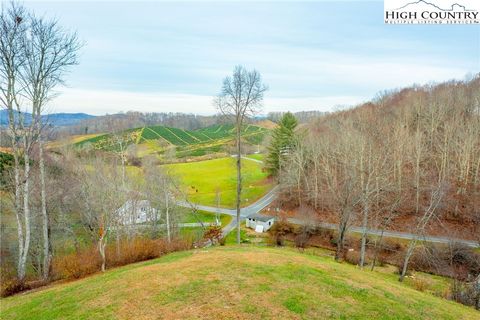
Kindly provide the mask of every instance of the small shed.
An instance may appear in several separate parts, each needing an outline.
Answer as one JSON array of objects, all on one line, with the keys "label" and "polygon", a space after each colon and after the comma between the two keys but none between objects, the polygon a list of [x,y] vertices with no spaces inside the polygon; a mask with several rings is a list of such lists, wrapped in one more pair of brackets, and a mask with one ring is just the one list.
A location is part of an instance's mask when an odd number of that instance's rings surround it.
[{"label": "small shed", "polygon": [[258,214],[253,214],[247,217],[246,222],[246,226],[249,228],[253,229],[257,232],[265,232],[269,230],[272,226],[274,224],[275,218],[276,217],[259,214],[257,213]]}]

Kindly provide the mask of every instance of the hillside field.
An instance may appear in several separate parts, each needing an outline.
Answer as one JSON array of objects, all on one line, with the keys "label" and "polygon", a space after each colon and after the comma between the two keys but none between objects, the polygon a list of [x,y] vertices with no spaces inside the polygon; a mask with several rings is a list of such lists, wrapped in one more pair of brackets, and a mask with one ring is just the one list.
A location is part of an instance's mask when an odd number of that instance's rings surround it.
[{"label": "hillside field", "polygon": [[[220,190],[220,207],[234,208],[236,193],[236,170],[234,158],[221,158],[212,160],[165,165],[169,173],[177,177],[181,183],[190,200],[195,203],[212,206],[216,206],[216,190]],[[263,195],[271,188],[271,183],[266,180],[268,174],[262,170],[262,164],[252,161],[244,160],[242,163],[243,182],[242,201],[242,205],[250,204]]]},{"label": "hillside field", "polygon": [[118,268],[80,280],[51,286],[36,292],[29,292],[1,300],[1,319],[167,319],[436,319],[468,320],[478,319],[478,312],[473,309],[414,289],[407,283],[399,283],[395,275],[382,272],[359,271],[354,265],[336,263],[330,256],[299,252],[289,248],[273,248],[228,246],[173,253],[158,259]]},{"label": "hillside field", "polygon": [[[119,151],[119,140],[126,146],[134,145],[138,146],[138,155],[141,157],[151,154],[161,156],[167,149],[174,148],[175,152],[175,156],[179,158],[201,156],[211,153],[215,153],[225,151],[225,146],[229,144],[234,137],[235,131],[233,124],[219,124],[196,130],[185,130],[176,128],[161,126],[150,126],[125,130],[117,134],[116,138],[113,134],[100,134],[92,136],[75,136],[76,140],[72,139],[72,144],[79,148],[92,148],[97,150],[112,151]],[[242,136],[245,142],[252,145],[257,145],[261,143],[268,129],[253,125],[245,125],[242,129]]]}]

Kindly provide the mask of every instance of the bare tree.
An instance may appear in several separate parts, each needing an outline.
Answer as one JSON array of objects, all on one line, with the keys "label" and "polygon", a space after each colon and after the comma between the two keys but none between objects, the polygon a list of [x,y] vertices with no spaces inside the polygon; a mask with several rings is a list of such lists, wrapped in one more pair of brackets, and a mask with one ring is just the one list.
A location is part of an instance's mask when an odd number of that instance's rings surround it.
[{"label": "bare tree", "polygon": [[[41,210],[43,218],[44,251],[43,270],[43,277],[48,279],[50,260],[49,226],[46,202],[44,158],[43,151],[43,144],[41,140],[41,133],[43,128],[41,120],[45,105],[51,97],[51,90],[60,82],[65,67],[76,62],[71,60],[71,55],[75,56],[75,48],[71,53],[69,45],[62,41],[61,29],[57,28],[54,22],[47,22],[32,15],[27,15],[21,22],[27,24],[26,31],[26,36],[22,38],[22,47],[23,64],[19,71],[19,81],[22,89],[15,98],[17,105],[17,113],[20,114],[20,99],[31,106],[31,118],[29,122],[22,118],[19,122],[21,139],[23,143],[23,158],[25,166],[24,175],[24,209],[25,217],[29,217],[30,213],[29,203],[30,181],[30,152],[33,145],[39,141],[39,159],[41,182]],[[22,265],[27,260],[24,254]],[[67,57],[63,56],[67,50]]]},{"label": "bare tree", "polygon": [[236,132],[235,138],[236,140],[236,148],[237,158],[236,162],[237,174],[237,189],[236,208],[237,214],[236,218],[237,226],[237,243],[240,244],[240,212],[242,184],[241,163],[241,153],[242,149],[241,142],[241,136],[242,128],[246,120],[246,118],[257,113],[261,105],[267,87],[263,84],[260,73],[255,70],[251,71],[246,70],[244,66],[236,66],[234,70],[233,75],[225,78],[223,84],[221,92],[214,102],[218,110],[224,115],[234,120]]},{"label": "bare tree", "polygon": [[[1,61],[1,82],[2,102],[8,111],[11,138],[15,162],[15,210],[17,218],[19,245],[18,278],[22,281],[25,275],[25,267],[29,249],[30,235],[30,216],[31,168],[30,164],[32,147],[39,143],[39,159],[41,182],[41,211],[43,218],[44,255],[43,264],[43,278],[48,278],[50,259],[49,225],[46,201],[44,156],[42,140],[42,114],[48,101],[53,97],[52,89],[61,83],[65,72],[68,67],[76,63],[76,53],[79,47],[76,35],[71,35],[58,26],[56,20],[48,21],[43,18],[39,18],[28,12],[22,6],[18,6],[12,2],[7,10],[2,3],[0,47]],[[20,156],[23,156],[23,177],[20,177]],[[23,194],[23,208],[20,209],[20,198]],[[25,117],[25,111],[30,111],[29,118]],[[19,190],[23,182],[23,190]]]},{"label": "bare tree", "polygon": [[106,264],[106,246],[112,229],[120,224],[119,220],[121,219],[119,210],[126,200],[126,191],[122,186],[122,178],[116,165],[108,162],[104,159],[98,158],[93,163],[88,165],[83,169],[77,169],[81,171],[79,184],[81,184],[80,193],[78,199],[81,210],[83,224],[85,228],[90,234],[93,240],[96,244],[102,261],[101,270],[105,272]]},{"label": "bare tree", "polygon": [[379,252],[382,247],[383,240],[384,234],[386,228],[390,227],[394,219],[398,214],[397,210],[402,200],[401,195],[397,195],[397,196],[390,205],[386,208],[387,214],[382,216],[382,220],[380,223],[379,228],[381,232],[379,237],[375,241],[374,250],[374,254],[372,263],[371,267],[371,271],[373,271],[376,265],[376,260],[377,262]]},{"label": "bare tree", "polygon": [[45,280],[49,277],[51,254],[49,235],[50,225],[46,202],[45,168],[42,135],[42,116],[50,99],[54,96],[53,89],[58,85],[63,83],[63,78],[69,67],[77,64],[77,53],[81,45],[78,40],[76,34],[71,34],[59,26],[56,20],[47,20],[30,15],[30,25],[25,43],[25,68],[22,69],[21,76],[25,90],[25,95],[32,107],[32,116],[35,116],[32,129],[38,141],[41,188],[41,211],[43,219],[43,276]]},{"label": "bare tree", "polygon": [[165,226],[167,241],[171,243],[179,218],[179,210],[177,210],[176,200],[176,196],[178,192],[177,185],[175,181],[175,177],[170,173],[166,167],[162,167],[156,166],[154,161],[148,161],[144,164],[145,186],[145,192],[152,206],[156,209],[160,210]]},{"label": "bare tree", "polygon": [[13,206],[16,218],[18,238],[18,246],[17,277],[19,281],[23,281],[25,276],[26,262],[26,258],[28,254],[30,242],[30,213],[22,208],[21,200],[23,192],[22,185],[21,166],[22,148],[20,139],[18,138],[20,134],[20,127],[19,123],[23,121],[23,116],[21,112],[18,112],[18,99],[21,88],[19,82],[20,70],[24,63],[24,57],[22,47],[26,31],[26,26],[22,21],[26,14],[25,9],[12,3],[8,9],[2,4],[0,19],[0,49],[1,59],[0,70],[1,76],[0,80],[1,98],[1,103],[8,110],[9,128],[7,132],[10,136],[14,161],[14,204]]},{"label": "bare tree", "polygon": [[424,236],[425,229],[430,221],[436,214],[437,209],[442,200],[445,193],[444,186],[441,181],[436,188],[432,192],[430,198],[430,202],[428,206],[425,210],[422,215],[418,220],[417,224],[413,233],[414,235],[413,239],[410,242],[405,255],[403,264],[402,269],[400,273],[399,281],[402,282],[406,275],[408,268],[409,261],[413,254],[418,241],[423,234]]},{"label": "bare tree", "polygon": [[128,140],[127,133],[124,132],[125,128],[125,121],[121,121],[124,119],[111,118],[107,118],[107,129],[110,133],[114,144],[112,148],[118,155],[121,162],[122,174],[122,183],[125,188],[126,182],[126,166],[127,156]]}]

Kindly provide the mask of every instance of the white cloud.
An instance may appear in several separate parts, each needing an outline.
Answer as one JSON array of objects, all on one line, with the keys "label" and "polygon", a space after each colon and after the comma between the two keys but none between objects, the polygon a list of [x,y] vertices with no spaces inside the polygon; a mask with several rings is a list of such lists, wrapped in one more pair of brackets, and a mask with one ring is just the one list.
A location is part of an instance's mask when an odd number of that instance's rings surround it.
[{"label": "white cloud", "polygon": [[116,113],[122,111],[128,111],[132,110],[144,112],[180,112],[202,114],[210,114],[215,112],[212,102],[212,97],[206,96],[186,94],[154,93],[143,93],[123,91],[97,90],[79,89],[64,89],[57,98],[53,101],[51,106],[52,112],[82,112],[97,115],[101,115],[107,113]]},{"label": "white cloud", "polygon": [[[66,88],[60,92],[60,95],[51,103],[50,112],[82,112],[95,115],[101,115],[107,113],[116,113],[122,111],[161,112],[175,112],[192,113],[204,115],[210,115],[216,112],[212,102],[213,96],[186,94],[164,93],[159,92],[155,93],[144,93],[120,91],[77,89]],[[340,105],[353,105],[365,101],[365,97],[349,96],[327,96],[323,97],[274,98],[266,97],[264,105],[263,112],[278,111],[294,111],[311,110],[330,111]]]},{"label": "white cloud", "polygon": [[338,107],[351,106],[356,105],[367,100],[365,97],[353,96],[326,96],[324,97],[310,97],[288,98],[266,98],[264,105],[264,112],[277,111],[289,111],[293,112],[311,110],[323,111],[323,112],[335,110]]}]

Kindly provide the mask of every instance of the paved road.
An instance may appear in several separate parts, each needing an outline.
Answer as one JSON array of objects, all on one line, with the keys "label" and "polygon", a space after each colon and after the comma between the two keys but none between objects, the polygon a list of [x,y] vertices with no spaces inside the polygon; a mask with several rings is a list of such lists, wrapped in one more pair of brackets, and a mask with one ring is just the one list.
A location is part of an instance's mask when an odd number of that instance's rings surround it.
[{"label": "paved road", "polygon": [[[447,244],[453,242],[461,243],[470,247],[476,248],[480,248],[480,243],[475,241],[469,240],[452,238],[448,237],[432,236],[419,237],[419,241],[424,241],[428,242],[437,243]],[[393,231],[384,231],[383,237],[390,238],[394,238],[410,240],[416,236],[410,233]],[[338,224],[327,223],[321,222],[317,222],[317,225],[324,228],[335,230],[338,228]],[[348,232],[351,233],[362,233],[363,231],[361,227],[350,226]],[[294,224],[302,225],[306,223],[304,220],[293,218],[289,218],[288,221]],[[372,229],[367,231],[369,235],[381,236],[381,230]],[[307,222],[310,224],[313,222]]]},{"label": "paved road", "polygon": [[[186,202],[177,202],[177,205],[188,208],[194,206],[197,210],[201,210],[214,213],[226,214],[233,217],[232,221],[221,230],[224,237],[232,230],[237,226],[236,215],[236,209],[229,209],[193,204],[189,204]],[[240,214],[241,216],[241,222],[249,215],[257,213],[269,205],[275,199],[278,186],[276,186],[261,198],[254,203],[248,206],[241,208]]]},{"label": "paved road", "polygon": [[[243,219],[252,214],[256,213],[260,211],[269,205],[275,199],[277,190],[278,190],[278,186],[276,186],[261,198],[254,203],[248,206],[241,208],[240,214],[242,219]],[[190,204],[186,202],[181,201],[176,203],[177,205],[188,208],[191,208],[193,205],[197,210],[201,210],[214,213],[218,213],[230,215],[236,217],[236,210],[232,209],[220,208],[195,204]]]},{"label": "paved road", "polygon": [[[276,192],[278,191],[278,185],[264,196],[254,203],[241,209],[241,220],[244,220],[248,216],[252,214],[257,213],[272,203],[276,196]],[[219,208],[199,205],[194,205],[197,209],[215,213],[218,212],[222,214],[230,215],[234,217],[230,223],[223,228],[223,235],[227,235],[232,230],[236,227],[236,210],[232,209]],[[448,244],[453,241],[464,244],[471,247],[478,248],[480,247],[480,243],[472,240],[458,239],[446,237],[434,236],[427,236],[419,238],[421,240],[434,243]],[[416,236],[410,233],[391,231],[384,231],[383,236],[389,238],[396,238],[410,240]],[[338,225],[329,223],[318,222],[318,225],[325,228],[334,230],[338,229]],[[287,220],[292,223],[300,225],[306,223],[302,219],[290,218]],[[349,233],[362,233],[362,228],[353,226],[349,228]],[[372,229],[368,231],[368,235],[381,235],[381,230]],[[191,207],[188,204],[180,202],[179,206]]]},{"label": "paved road", "polygon": [[[256,159],[245,156],[241,156],[242,159],[248,160],[258,163],[263,164],[263,161],[261,160]],[[231,155],[232,158],[236,158],[238,156],[236,155]]]},{"label": "paved road", "polygon": [[[276,196],[278,186],[275,186],[271,191],[254,203],[241,209],[241,220],[244,220],[249,215],[257,213],[272,203]],[[236,209],[227,209],[193,204],[197,209],[209,212],[225,214],[233,216],[234,218],[228,225],[223,228],[222,232],[224,236],[236,227]],[[425,236],[420,238],[420,240],[435,243],[440,243],[447,244],[453,241],[464,244],[471,247],[478,248],[480,247],[480,242],[469,240],[435,236]],[[410,233],[391,231],[384,231],[383,236],[389,238],[396,238],[410,240],[416,236]],[[339,227],[335,224],[319,222],[318,225],[325,228],[335,230]],[[353,226],[348,229],[348,233],[362,233],[362,228]],[[289,222],[296,224],[304,224],[305,222],[299,219],[289,218]],[[368,235],[380,235],[382,230],[368,230]],[[254,159],[242,156],[242,158],[260,163],[264,163],[260,160]],[[184,207],[192,207],[185,202],[178,202],[177,204]],[[231,156],[236,158],[236,155]]]}]

